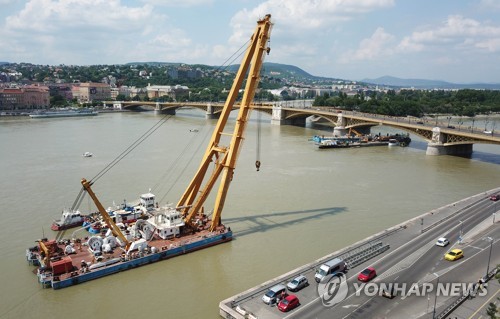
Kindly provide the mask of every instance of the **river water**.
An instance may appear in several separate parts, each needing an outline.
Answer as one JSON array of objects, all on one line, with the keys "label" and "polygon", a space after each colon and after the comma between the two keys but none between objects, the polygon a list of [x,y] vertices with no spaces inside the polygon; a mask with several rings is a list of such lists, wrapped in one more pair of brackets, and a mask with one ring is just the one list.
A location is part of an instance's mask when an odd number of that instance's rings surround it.
[{"label": "river water", "polygon": [[[310,126],[306,128],[270,125],[270,117],[253,114],[222,215],[223,220],[236,234],[232,242],[61,290],[41,289],[25,260],[25,249],[37,239],[56,235],[50,230],[51,221],[59,217],[62,209],[72,205],[81,187],[81,177],[91,179],[163,117],[147,112],[143,113],[102,113],[96,117],[61,119],[0,118],[0,201],[3,226],[0,235],[0,291],[0,318],[137,318],[143,316],[154,318],[218,318],[218,303],[222,300],[398,223],[454,201],[500,186],[500,146],[475,144],[472,159],[447,156],[425,156],[425,141],[413,135],[410,147],[383,147],[319,150],[308,139],[317,134],[329,134]],[[200,110],[178,110],[177,116],[171,117],[149,137],[94,184],[93,188],[106,208],[126,200],[132,201],[151,189],[161,204],[176,203],[195,172],[215,124],[215,120],[206,120]],[[85,213],[96,210],[86,197],[79,207]],[[373,133],[402,133],[387,127],[374,127]],[[258,173],[254,167],[258,152],[262,166]],[[81,157],[86,150],[95,154],[92,158]]]}]

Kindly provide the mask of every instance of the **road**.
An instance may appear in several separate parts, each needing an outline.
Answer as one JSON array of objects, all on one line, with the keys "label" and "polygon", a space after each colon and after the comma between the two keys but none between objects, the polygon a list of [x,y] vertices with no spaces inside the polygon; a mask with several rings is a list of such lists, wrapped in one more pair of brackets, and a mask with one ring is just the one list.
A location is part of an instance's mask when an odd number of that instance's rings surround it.
[{"label": "road", "polygon": [[[433,318],[433,311],[437,315],[461,295],[462,288],[474,283],[500,262],[500,218],[496,218],[495,223],[492,214],[497,207],[493,201],[489,200],[489,193],[455,203],[413,219],[394,228],[389,235],[374,238],[390,245],[389,250],[348,271],[346,275],[348,288],[347,297],[337,304],[331,307],[324,306],[314,279],[314,270],[320,264],[310,264],[282,276],[222,302],[236,307],[236,305],[259,318]],[[274,306],[265,305],[260,299],[270,286],[280,283],[285,284],[299,273],[306,276],[310,285],[295,293],[300,301],[300,306],[288,313],[282,313]],[[398,295],[392,299],[382,297],[376,292],[372,292],[381,285],[398,284],[401,289]],[[377,277],[363,287],[357,280],[357,274],[369,265],[377,269]],[[461,248],[465,257],[455,261],[447,261],[443,258],[445,253],[452,248]],[[494,294],[498,294],[499,290],[492,287],[488,294],[477,296],[475,302],[478,308]],[[447,237],[451,243],[446,247],[435,246],[436,240],[441,237]],[[438,281],[443,289],[448,288],[448,293],[435,294]],[[458,285],[455,291],[450,289]]]},{"label": "road", "polygon": [[[495,238],[492,247],[491,265],[496,265],[500,260],[499,240],[500,236],[500,226],[490,227],[484,233],[480,233],[467,241],[467,234],[484,221],[491,221],[493,202],[485,200],[479,202],[448,221],[407,242],[375,261],[373,260],[349,272],[349,295],[345,300],[331,308],[326,308],[319,298],[298,309],[289,318],[431,318],[435,300],[437,313],[455,297],[439,296],[436,301],[434,290],[430,292],[425,296],[416,296],[416,293],[406,298],[400,296],[390,299],[378,296],[366,296],[362,289],[357,295],[353,283],[357,281],[357,275],[362,268],[373,266],[377,270],[378,274],[373,283],[406,283],[408,290],[412,283],[429,283],[436,284],[439,276],[440,283],[472,283],[477,282],[478,278],[486,273],[486,267],[490,249],[490,242],[483,239],[487,237]],[[463,250],[465,258],[452,262],[444,260],[444,253],[450,248],[459,248]],[[452,243],[445,248],[435,245],[436,239],[440,237],[448,237]],[[461,228],[463,233],[464,240],[462,244],[457,243]]]}]

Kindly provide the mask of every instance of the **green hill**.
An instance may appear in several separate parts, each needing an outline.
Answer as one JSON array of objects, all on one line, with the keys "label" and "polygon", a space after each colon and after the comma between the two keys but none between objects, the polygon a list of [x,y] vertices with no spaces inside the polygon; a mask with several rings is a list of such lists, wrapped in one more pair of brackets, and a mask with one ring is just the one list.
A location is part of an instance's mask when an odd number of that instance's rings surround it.
[{"label": "green hill", "polygon": [[[305,71],[300,68],[293,65],[281,64],[277,63],[265,62],[262,69],[261,74],[265,76],[283,79],[286,79],[290,81],[294,81],[294,80],[307,82],[328,81],[337,80],[332,78],[319,77],[312,75]],[[228,66],[229,71],[235,72],[239,69],[239,64]]]}]

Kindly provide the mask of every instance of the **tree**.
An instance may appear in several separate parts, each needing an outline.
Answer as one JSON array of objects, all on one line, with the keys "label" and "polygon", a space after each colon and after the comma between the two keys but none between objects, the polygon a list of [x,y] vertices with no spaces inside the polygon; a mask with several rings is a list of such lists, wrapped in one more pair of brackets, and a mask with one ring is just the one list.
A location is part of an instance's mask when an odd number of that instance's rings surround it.
[{"label": "tree", "polygon": [[117,101],[124,101],[126,100],[126,96],[123,94],[118,94],[116,98]]},{"label": "tree", "polygon": [[498,313],[498,310],[495,304],[493,303],[489,303],[489,305],[486,311],[487,315],[492,319],[496,319],[497,318],[496,314]]}]

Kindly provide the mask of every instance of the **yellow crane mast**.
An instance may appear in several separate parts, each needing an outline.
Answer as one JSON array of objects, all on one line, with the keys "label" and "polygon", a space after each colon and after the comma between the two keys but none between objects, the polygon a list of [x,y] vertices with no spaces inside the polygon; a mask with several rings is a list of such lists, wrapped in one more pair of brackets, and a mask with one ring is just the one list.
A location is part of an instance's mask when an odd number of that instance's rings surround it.
[{"label": "yellow crane mast", "polygon": [[[267,45],[269,39],[272,24],[270,20],[271,15],[269,14],[257,22],[257,26],[252,36],[248,47],[213,133],[199,168],[177,205],[183,214],[186,224],[192,225],[192,218],[203,211],[203,205],[214,185],[221,176],[220,183],[215,202],[210,230],[215,230],[220,224],[221,214],[229,186],[232,179],[236,163],[244,136],[244,132],[250,115],[251,105],[260,77],[260,71],[263,63],[264,53],[269,53],[270,49]],[[234,129],[232,134],[223,132],[230,113],[238,96],[239,91],[242,86],[245,76],[247,76],[242,100],[239,106],[238,113]],[[215,166],[204,186],[203,184],[209,165],[212,161]],[[222,135],[230,136],[230,143],[226,146],[220,145]]]}]

